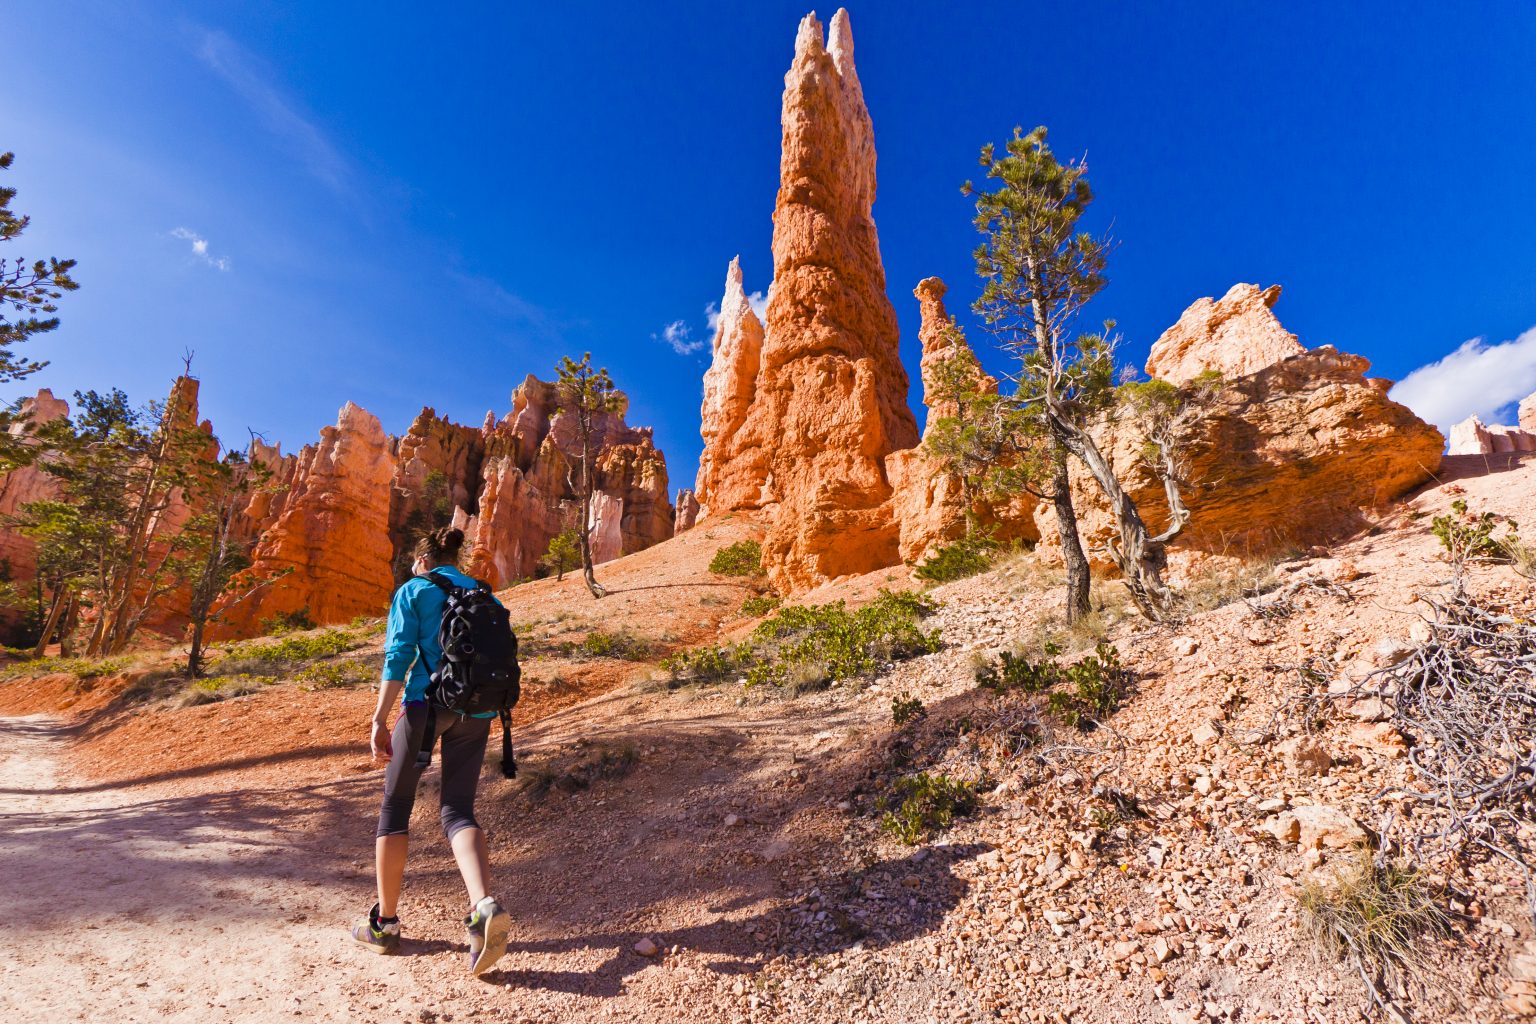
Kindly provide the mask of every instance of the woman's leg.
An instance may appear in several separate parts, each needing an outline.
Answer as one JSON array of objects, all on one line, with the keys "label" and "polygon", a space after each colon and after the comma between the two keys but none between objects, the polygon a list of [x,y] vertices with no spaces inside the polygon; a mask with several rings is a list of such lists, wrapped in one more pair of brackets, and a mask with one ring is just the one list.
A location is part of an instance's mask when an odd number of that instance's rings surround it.
[{"label": "woman's leg", "polygon": [[456,861],[465,885],[472,908],[488,895],[489,866],[487,845],[483,830],[476,826],[463,828],[456,832],[450,841]]},{"label": "woman's leg", "polygon": [[379,915],[384,918],[395,918],[408,852],[408,833],[376,837],[376,873],[378,893]]},{"label": "woman's leg", "polygon": [[472,906],[489,894],[490,873],[486,840],[474,814],[475,797],[482,768],[492,719],[460,718],[448,716],[452,724],[442,732],[441,765],[441,815],[443,830],[450,842]]},{"label": "woman's leg", "polygon": [[422,740],[425,727],[425,708],[405,708],[396,720],[392,740],[393,752],[385,772],[385,788],[376,835],[376,874],[380,917],[395,917],[408,851],[408,824],[414,805],[420,772],[416,765],[417,752]]}]

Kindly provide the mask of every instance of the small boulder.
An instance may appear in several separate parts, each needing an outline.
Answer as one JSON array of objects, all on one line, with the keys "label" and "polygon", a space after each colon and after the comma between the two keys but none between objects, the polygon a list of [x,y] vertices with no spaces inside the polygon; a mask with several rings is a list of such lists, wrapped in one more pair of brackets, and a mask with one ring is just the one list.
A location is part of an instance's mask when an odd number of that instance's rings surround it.
[{"label": "small boulder", "polygon": [[1328,805],[1312,804],[1293,808],[1291,812],[1299,824],[1299,844],[1306,849],[1329,849],[1340,850],[1368,844],[1370,839],[1366,830],[1354,819],[1337,808]]},{"label": "small boulder", "polygon": [[1280,843],[1290,845],[1299,841],[1301,834],[1301,827],[1296,815],[1288,811],[1276,815],[1268,819],[1262,827]]},{"label": "small boulder", "polygon": [[633,948],[636,953],[644,957],[654,957],[660,952],[660,948],[657,943],[648,937],[644,937],[634,944]]},{"label": "small boulder", "polygon": [[1321,741],[1313,737],[1301,736],[1282,743],[1279,748],[1292,767],[1303,774],[1326,775],[1333,763],[1333,757]]},{"label": "small boulder", "polygon": [[1203,746],[1209,746],[1217,742],[1221,736],[1221,732],[1214,722],[1209,721],[1197,727],[1191,734],[1191,738],[1196,745]]}]

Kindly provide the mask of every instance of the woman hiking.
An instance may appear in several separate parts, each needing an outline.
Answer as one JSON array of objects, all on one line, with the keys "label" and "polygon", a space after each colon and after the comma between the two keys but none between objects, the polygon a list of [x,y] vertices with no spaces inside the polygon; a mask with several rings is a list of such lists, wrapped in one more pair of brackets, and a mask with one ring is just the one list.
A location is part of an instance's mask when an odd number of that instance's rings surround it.
[{"label": "woman hiking", "polygon": [[[377,903],[352,929],[353,940],[371,951],[387,954],[398,952],[401,930],[397,907],[408,850],[408,827],[419,780],[428,757],[420,757],[429,719],[427,693],[431,670],[443,657],[438,636],[448,598],[440,584],[426,575],[440,576],[453,586],[473,589],[480,585],[456,567],[465,534],[459,529],[443,528],[424,536],[416,546],[411,578],[397,589],[390,609],[381,688],[371,727],[371,748],[374,759],[387,761],[382,806],[376,830]],[[466,919],[471,973],[483,974],[505,953],[510,917],[489,891],[489,866],[485,836],[474,815],[474,802],[494,712],[467,716],[440,707],[432,715],[441,744],[441,823],[466,887],[470,908]],[[402,706],[391,733],[388,715],[398,696]]]}]

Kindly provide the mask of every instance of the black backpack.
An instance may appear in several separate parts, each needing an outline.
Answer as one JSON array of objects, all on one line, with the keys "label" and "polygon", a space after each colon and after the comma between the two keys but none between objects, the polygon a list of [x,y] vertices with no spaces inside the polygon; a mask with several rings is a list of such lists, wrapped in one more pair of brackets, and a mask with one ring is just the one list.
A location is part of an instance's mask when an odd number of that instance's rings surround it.
[{"label": "black backpack", "polygon": [[490,588],[481,581],[474,588],[460,587],[438,572],[430,572],[418,578],[427,579],[445,592],[446,602],[438,637],[443,656],[432,672],[426,692],[428,711],[426,730],[417,764],[423,768],[430,763],[436,728],[436,713],[440,709],[464,716],[494,713],[500,718],[503,734],[503,774],[510,779],[517,774],[510,733],[511,710],[520,697],[520,672],[517,639],[511,627],[508,611],[496,601]]}]

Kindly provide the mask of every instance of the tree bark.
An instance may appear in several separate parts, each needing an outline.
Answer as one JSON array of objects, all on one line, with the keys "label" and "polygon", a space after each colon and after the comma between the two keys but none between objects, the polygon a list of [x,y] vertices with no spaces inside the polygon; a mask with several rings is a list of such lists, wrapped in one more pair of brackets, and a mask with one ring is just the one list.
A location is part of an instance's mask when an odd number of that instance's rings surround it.
[{"label": "tree bark", "polygon": [[48,616],[33,653],[33,658],[43,658],[46,648],[57,628],[70,598],[69,593],[66,587],[60,586],[55,592]]},{"label": "tree bark", "polygon": [[607,596],[607,591],[596,581],[590,539],[592,495],[592,484],[590,446],[590,436],[591,428],[589,415],[583,413],[580,417],[582,444],[582,521],[580,533],[580,547],[584,581],[589,591],[596,600]]},{"label": "tree bark", "polygon": [[1162,578],[1162,569],[1167,565],[1165,544],[1151,536],[1134,502],[1121,485],[1115,472],[1088,433],[1059,417],[1053,417],[1053,425],[1066,448],[1082,461],[1099,486],[1115,515],[1120,541],[1118,545],[1111,544],[1111,551],[1135,602],[1145,617],[1160,622],[1168,618],[1174,595]]},{"label": "tree bark", "polygon": [[1052,441],[1053,476],[1052,497],[1067,575],[1066,618],[1069,624],[1077,622],[1091,611],[1090,597],[1091,571],[1082,544],[1071,494],[1066,450],[1060,443]]}]

